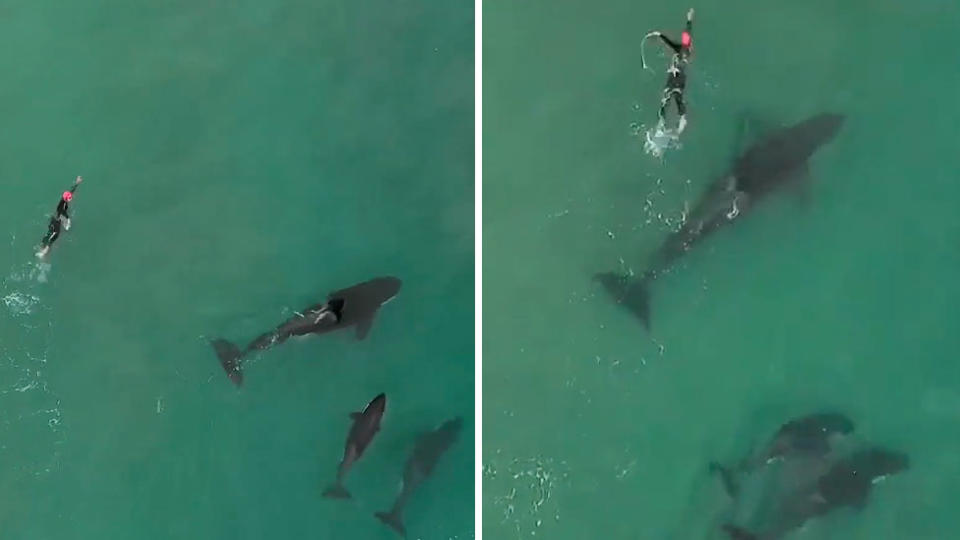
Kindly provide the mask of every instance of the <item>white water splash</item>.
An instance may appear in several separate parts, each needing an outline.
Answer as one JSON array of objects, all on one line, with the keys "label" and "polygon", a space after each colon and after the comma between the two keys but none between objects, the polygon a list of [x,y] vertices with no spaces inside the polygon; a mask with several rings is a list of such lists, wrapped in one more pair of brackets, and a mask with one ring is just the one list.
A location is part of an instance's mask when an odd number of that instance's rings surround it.
[{"label": "white water splash", "polygon": [[0,446],[0,459],[9,464],[11,474],[27,474],[35,476],[50,473],[58,468],[60,460],[59,448],[64,438],[60,399],[50,390],[42,368],[46,363],[46,357],[35,357],[27,352],[4,352],[0,369],[4,380],[0,390],[0,438],[4,442]]},{"label": "white water splash", "polygon": [[509,487],[507,491],[494,497],[494,506],[502,515],[501,523],[509,524],[516,530],[518,537],[536,537],[539,531],[543,536],[546,522],[560,522],[560,510],[555,495],[557,487],[567,482],[568,476],[566,463],[543,457],[513,459],[504,465],[498,465],[495,461],[484,465],[483,472],[485,485],[500,485],[505,481]]},{"label": "white water splash", "polygon": [[33,268],[30,277],[40,283],[47,283],[49,273],[52,267],[53,266],[49,263],[38,262]]},{"label": "white water splash", "polygon": [[679,134],[674,130],[665,128],[662,124],[658,124],[654,129],[648,129],[645,133],[645,141],[644,148],[647,153],[660,159],[668,149],[677,149],[681,148]]},{"label": "white water splash", "polygon": [[28,315],[33,312],[35,307],[40,301],[39,297],[28,293],[24,293],[17,291],[13,291],[2,298],[5,305],[14,316],[19,316]]},{"label": "white water splash", "polygon": [[38,283],[45,282],[51,266],[47,263],[30,261],[12,269],[0,283],[0,295],[7,310],[0,311],[0,325],[5,339],[0,343],[0,462],[7,463],[7,476],[48,474],[59,467],[61,446],[64,441],[63,421],[59,399],[49,386],[45,375],[51,328],[49,314],[42,301]]},{"label": "white water splash", "polygon": [[39,283],[46,283],[52,266],[51,263],[40,261],[25,263],[21,268],[13,270],[9,275],[10,281],[18,282],[33,281]]}]

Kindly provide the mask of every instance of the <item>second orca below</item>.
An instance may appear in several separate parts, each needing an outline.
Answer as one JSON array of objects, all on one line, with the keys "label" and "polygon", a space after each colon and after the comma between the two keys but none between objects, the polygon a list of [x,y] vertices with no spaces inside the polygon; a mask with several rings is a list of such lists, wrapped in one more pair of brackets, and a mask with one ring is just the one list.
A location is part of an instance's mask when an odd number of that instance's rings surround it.
[{"label": "second orca below", "polygon": [[378,309],[398,295],[402,283],[400,279],[388,276],[373,279],[330,293],[326,301],[308,307],[284,322],[274,329],[257,337],[242,350],[228,340],[219,338],[211,341],[222,366],[230,379],[238,387],[243,383],[242,360],[251,352],[263,350],[282,343],[293,336],[314,335],[327,333],[355,326],[357,340],[364,340],[368,334]]},{"label": "second orca below", "polygon": [[810,454],[818,456],[826,455],[831,449],[831,437],[850,434],[855,428],[854,422],[842,413],[828,412],[814,414],[791,420],[780,427],[761,459],[765,462],[797,454]]},{"label": "second orca below", "polygon": [[798,456],[818,457],[822,458],[831,452],[831,442],[836,437],[849,434],[855,430],[855,423],[842,413],[830,412],[823,412],[792,419],[782,425],[760,455],[746,458],[735,468],[728,468],[717,462],[710,462],[710,471],[719,474],[724,487],[730,497],[736,497],[739,492],[739,483],[736,478],[738,473],[745,473],[778,459],[786,459]]},{"label": "second orca below", "polygon": [[910,458],[905,454],[874,447],[856,452],[832,465],[827,472],[818,478],[812,488],[795,493],[784,501],[782,512],[773,528],[763,533],[756,533],[739,526],[727,523],[721,527],[731,540],[776,540],[801,527],[810,519],[825,515],[841,508],[864,509],[876,480],[910,469]]},{"label": "second orca below", "polygon": [[462,425],[462,419],[458,417],[446,422],[433,431],[424,434],[419,437],[412,453],[408,459],[404,471],[402,489],[389,512],[378,512],[374,515],[401,535],[405,537],[406,533],[405,527],[402,521],[402,512],[415,488],[425,480],[432,472],[440,458],[459,437]]}]

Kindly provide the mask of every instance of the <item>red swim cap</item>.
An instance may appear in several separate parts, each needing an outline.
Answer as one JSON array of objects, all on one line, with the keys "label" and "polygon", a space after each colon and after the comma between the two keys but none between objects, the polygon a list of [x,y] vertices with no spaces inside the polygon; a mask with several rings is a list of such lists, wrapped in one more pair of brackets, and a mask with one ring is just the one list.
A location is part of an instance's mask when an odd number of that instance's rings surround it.
[{"label": "red swim cap", "polygon": [[69,191],[65,191],[62,197],[64,201],[69,202],[71,201],[72,197],[72,193]]},{"label": "red swim cap", "polygon": [[690,47],[692,43],[692,39],[690,34],[691,33],[684,31],[681,36],[681,42],[684,47]]}]

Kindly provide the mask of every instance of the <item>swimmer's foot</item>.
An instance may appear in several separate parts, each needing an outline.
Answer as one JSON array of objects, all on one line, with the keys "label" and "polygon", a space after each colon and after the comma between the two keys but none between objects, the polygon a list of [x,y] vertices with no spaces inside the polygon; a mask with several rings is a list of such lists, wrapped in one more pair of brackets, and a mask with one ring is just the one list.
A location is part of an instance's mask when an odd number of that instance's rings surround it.
[{"label": "swimmer's foot", "polygon": [[685,115],[679,116],[679,120],[677,133],[679,136],[683,132],[687,124],[687,121]]},{"label": "swimmer's foot", "polygon": [[49,251],[49,246],[45,246],[39,250],[36,254],[36,257],[42,259]]}]

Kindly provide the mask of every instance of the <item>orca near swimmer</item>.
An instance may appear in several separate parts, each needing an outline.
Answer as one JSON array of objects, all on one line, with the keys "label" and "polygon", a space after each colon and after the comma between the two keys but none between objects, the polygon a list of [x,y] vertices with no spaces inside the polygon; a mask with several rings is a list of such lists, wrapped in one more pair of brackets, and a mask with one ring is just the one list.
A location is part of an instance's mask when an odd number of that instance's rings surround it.
[{"label": "orca near swimmer", "polygon": [[604,272],[593,275],[616,301],[640,320],[646,328],[650,328],[649,286],[658,276],[672,267],[686,252],[712,234],[751,212],[757,203],[779,189],[805,180],[809,160],[818,149],[833,139],[843,125],[845,116],[837,114],[819,114],[792,126],[774,131],[753,145],[737,159],[728,173],[712,183],[686,218],[682,227],[668,236],[653,256],[651,263],[641,276],[624,275],[618,272]]},{"label": "orca near swimmer", "polygon": [[329,294],[326,301],[309,307],[285,321],[276,328],[257,337],[242,350],[230,341],[220,338],[211,341],[223,368],[232,382],[238,386],[242,385],[243,380],[242,361],[251,352],[263,350],[282,343],[294,336],[317,335],[335,331],[350,327],[355,327],[357,340],[364,340],[368,334],[378,309],[398,294],[402,283],[400,279],[393,277],[379,277]]}]

